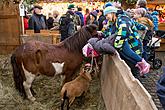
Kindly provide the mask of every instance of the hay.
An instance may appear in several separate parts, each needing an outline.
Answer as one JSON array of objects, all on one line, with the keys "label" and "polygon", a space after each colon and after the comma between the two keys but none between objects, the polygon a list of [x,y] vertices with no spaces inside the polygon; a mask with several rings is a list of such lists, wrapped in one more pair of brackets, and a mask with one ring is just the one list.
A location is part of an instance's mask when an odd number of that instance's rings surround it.
[{"label": "hay", "polygon": [[[36,93],[35,98],[36,96],[36,101],[33,103],[26,99],[23,99],[19,94],[14,87],[14,83],[12,75],[12,68],[10,64],[10,56],[12,55],[0,55],[0,110],[60,110],[60,96],[61,82],[60,77],[52,77],[42,76],[42,75],[36,78],[33,83],[33,88]],[[88,91],[88,92],[83,99],[77,98],[73,104],[71,108],[71,110],[105,110],[105,107],[103,101],[101,97],[100,88],[100,82],[98,78],[95,78],[91,83],[90,88]]]}]

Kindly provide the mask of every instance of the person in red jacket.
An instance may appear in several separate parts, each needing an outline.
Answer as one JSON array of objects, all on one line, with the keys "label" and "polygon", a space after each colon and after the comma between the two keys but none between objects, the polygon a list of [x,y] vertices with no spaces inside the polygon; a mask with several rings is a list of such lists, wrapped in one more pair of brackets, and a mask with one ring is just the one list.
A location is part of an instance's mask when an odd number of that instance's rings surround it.
[{"label": "person in red jacket", "polygon": [[25,10],[25,16],[23,17],[24,25],[24,30],[27,30],[29,28],[28,23],[29,16],[28,18],[27,14]]}]

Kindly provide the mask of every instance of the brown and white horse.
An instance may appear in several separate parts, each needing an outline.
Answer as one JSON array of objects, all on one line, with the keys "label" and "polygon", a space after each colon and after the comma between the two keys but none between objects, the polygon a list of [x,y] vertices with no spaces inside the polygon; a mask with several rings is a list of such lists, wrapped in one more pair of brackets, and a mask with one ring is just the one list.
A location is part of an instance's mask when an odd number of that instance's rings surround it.
[{"label": "brown and white horse", "polygon": [[13,69],[13,75],[16,89],[18,89],[21,94],[21,95],[26,96],[29,100],[33,101],[36,99],[33,97],[31,85],[34,79],[37,75],[41,74],[49,76],[53,76],[57,74],[61,74],[65,76],[63,83],[70,81],[72,78],[77,69],[79,69],[81,63],[83,58],[82,51],[83,46],[87,43],[87,40],[93,37],[97,36],[97,26],[95,25],[90,25],[82,27],[78,32],[77,31],[74,35],[55,45],[51,44],[49,44],[37,41],[32,41],[25,43],[17,48],[15,52],[12,54],[11,58],[11,62]]}]

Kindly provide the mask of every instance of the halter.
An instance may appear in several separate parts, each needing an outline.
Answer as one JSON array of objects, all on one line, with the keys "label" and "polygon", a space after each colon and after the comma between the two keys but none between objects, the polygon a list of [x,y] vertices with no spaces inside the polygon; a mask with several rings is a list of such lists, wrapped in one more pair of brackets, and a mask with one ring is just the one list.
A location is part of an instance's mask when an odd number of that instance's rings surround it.
[{"label": "halter", "polygon": [[92,51],[92,55],[91,64],[90,63],[91,66],[89,72],[88,70],[89,75],[92,71],[93,69],[93,63],[95,63],[97,71],[99,69],[96,59],[97,58],[93,56],[96,56],[94,55],[94,51]]}]

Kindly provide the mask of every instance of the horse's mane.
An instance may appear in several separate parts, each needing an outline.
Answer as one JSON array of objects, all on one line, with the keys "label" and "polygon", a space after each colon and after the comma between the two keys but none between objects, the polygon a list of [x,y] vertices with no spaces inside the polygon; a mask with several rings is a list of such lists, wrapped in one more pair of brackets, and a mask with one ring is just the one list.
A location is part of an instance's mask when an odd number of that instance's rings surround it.
[{"label": "horse's mane", "polygon": [[97,27],[93,25],[88,25],[90,26],[85,26],[83,27],[73,35],[63,41],[64,45],[64,47],[68,49],[68,51],[79,52],[81,52],[82,49],[85,44],[87,43],[88,39],[89,39],[93,36],[91,35],[94,30],[96,30]]}]

